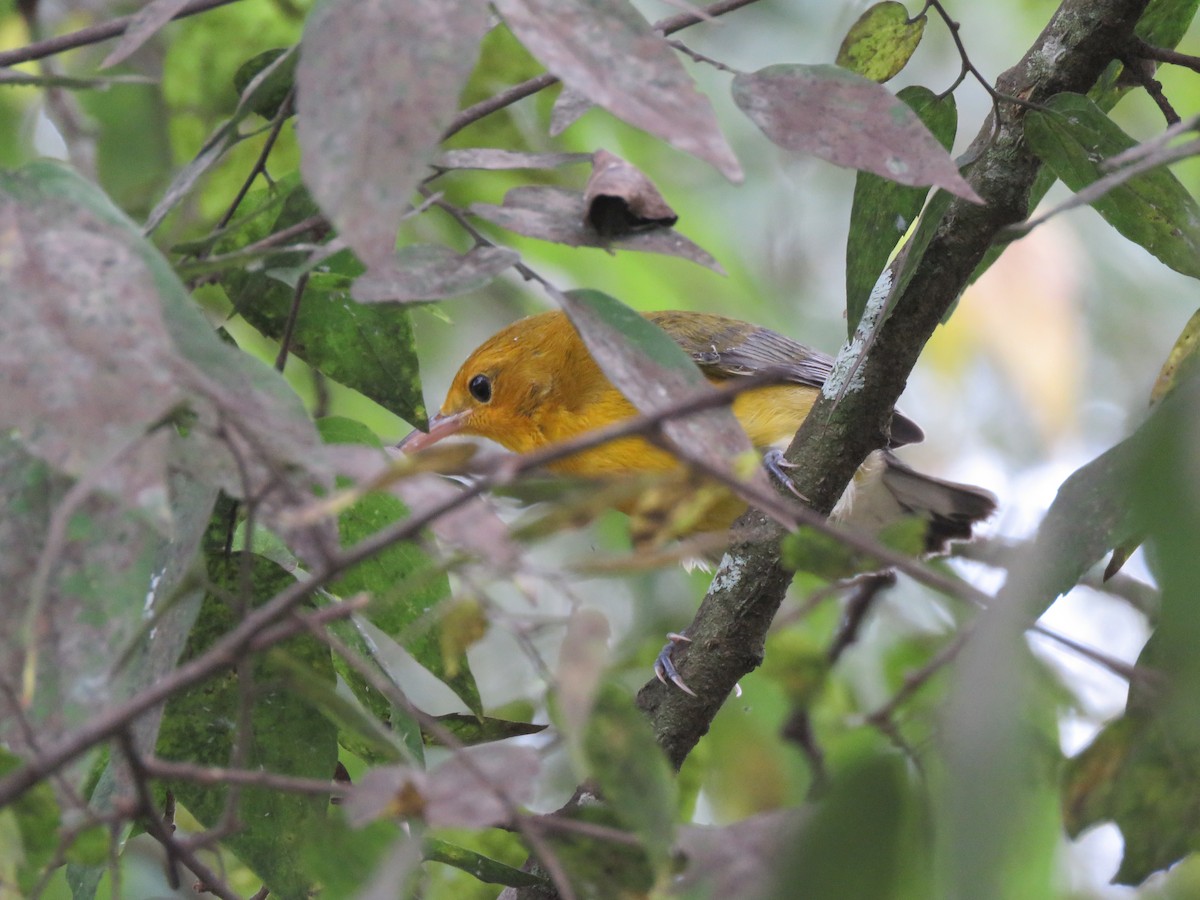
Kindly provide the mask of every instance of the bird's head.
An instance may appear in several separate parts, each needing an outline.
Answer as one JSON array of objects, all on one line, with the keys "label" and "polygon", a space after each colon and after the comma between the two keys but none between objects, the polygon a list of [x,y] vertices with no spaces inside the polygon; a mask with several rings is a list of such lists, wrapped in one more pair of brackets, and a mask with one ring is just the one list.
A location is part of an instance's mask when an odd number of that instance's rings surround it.
[{"label": "bird's head", "polygon": [[458,434],[488,438],[517,453],[529,452],[559,437],[551,425],[579,394],[575,388],[578,381],[597,369],[569,321],[561,312],[550,312],[523,319],[498,332],[470,354],[455,376],[440,411],[430,419],[428,433],[414,432],[402,441],[399,448],[412,453],[451,435]]}]

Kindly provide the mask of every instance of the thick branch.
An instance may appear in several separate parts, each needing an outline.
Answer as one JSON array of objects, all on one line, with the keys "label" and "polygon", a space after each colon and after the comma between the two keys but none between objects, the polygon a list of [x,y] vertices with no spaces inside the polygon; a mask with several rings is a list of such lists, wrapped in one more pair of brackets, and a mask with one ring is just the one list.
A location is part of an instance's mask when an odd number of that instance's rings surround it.
[{"label": "thick branch", "polygon": [[[858,371],[858,383],[838,400],[823,394],[789,449],[788,457],[799,464],[793,480],[817,511],[828,514],[866,455],[874,449],[926,341],[968,283],[969,277],[1003,228],[1026,217],[1029,194],[1040,165],[1023,140],[1023,107],[1000,103],[998,123],[988,120],[966,154],[972,162],[964,174],[987,203],[982,207],[954,197],[947,205],[936,232],[891,307]],[[638,695],[671,761],[678,767],[708,727],[716,712],[738,680],[761,662],[766,632],[792,577],[779,563],[779,528],[752,510],[738,525],[769,530],[767,540],[735,545],[725,557],[689,633],[694,642],[680,653],[683,675],[699,699],[651,680]],[[1037,104],[1062,91],[1086,92],[1127,44],[1148,0],[1065,0],[1024,58],[997,81],[998,92]]]}]

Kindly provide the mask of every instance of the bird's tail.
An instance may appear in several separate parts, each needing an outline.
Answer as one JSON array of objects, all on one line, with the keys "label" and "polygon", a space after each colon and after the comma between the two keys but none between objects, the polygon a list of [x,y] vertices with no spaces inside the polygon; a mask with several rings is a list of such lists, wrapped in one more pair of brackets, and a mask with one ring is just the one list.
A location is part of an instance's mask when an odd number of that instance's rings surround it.
[{"label": "bird's tail", "polygon": [[834,510],[833,518],[874,533],[905,516],[917,516],[927,521],[926,548],[927,552],[943,552],[950,541],[969,539],[975,525],[991,516],[998,505],[995,496],[982,488],[936,478],[919,472],[902,462],[890,451],[877,451],[869,456],[857,473],[853,483]]},{"label": "bird's tail", "polygon": [[970,539],[975,524],[990,517],[996,511],[997,499],[993,494],[979,487],[940,479],[918,472],[902,462],[890,453],[885,452],[885,466],[882,477],[883,485],[905,512],[923,517],[930,523],[926,535],[926,549],[930,552],[944,551],[949,541]]}]

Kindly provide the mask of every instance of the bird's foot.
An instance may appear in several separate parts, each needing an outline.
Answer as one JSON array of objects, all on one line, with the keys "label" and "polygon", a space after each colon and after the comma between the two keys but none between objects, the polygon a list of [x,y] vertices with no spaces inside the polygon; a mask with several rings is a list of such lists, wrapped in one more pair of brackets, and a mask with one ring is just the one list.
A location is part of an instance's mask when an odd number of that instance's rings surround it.
[{"label": "bird's foot", "polygon": [[763,454],[763,466],[778,482],[803,502],[807,503],[808,499],[797,489],[791,477],[787,474],[787,470],[797,468],[797,464],[788,461],[785,457],[783,451],[776,449],[770,449]]},{"label": "bird's foot", "polygon": [[669,681],[686,693],[694,697],[697,696],[682,679],[672,659],[672,654],[676,645],[682,643],[690,643],[691,639],[685,635],[673,632],[667,634],[668,642],[664,646],[657,657],[654,666],[655,673],[659,680],[665,684]]},{"label": "bird's foot", "polygon": [[[696,693],[684,682],[672,660],[672,654],[675,647],[681,643],[690,643],[692,639],[683,634],[671,632],[667,634],[668,642],[661,650],[654,664],[654,671],[659,680],[665,684],[669,681],[690,696],[697,697]],[[740,684],[735,684],[734,693],[736,697],[741,697],[742,691]]]}]

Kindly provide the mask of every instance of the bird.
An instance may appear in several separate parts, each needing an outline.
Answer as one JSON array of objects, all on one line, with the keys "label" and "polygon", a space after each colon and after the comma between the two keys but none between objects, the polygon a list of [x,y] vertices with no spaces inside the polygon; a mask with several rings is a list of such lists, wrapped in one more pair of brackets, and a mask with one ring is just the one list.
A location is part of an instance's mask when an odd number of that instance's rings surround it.
[{"label": "bird", "polygon": [[[439,412],[430,418],[428,432],[414,431],[398,445],[404,452],[416,452],[453,434],[487,438],[518,454],[530,452],[636,415],[639,411],[606,377],[564,311],[554,310],[520,319],[494,334],[469,355],[454,377]],[[719,387],[768,369],[778,373],[783,381],[739,393],[731,403],[732,412],[756,449],[778,456],[808,415],[832,369],[833,358],[768,328],[720,315],[680,310],[643,312],[689,355],[709,381]],[[892,450],[924,439],[923,431],[911,420],[896,412],[879,448],[867,457],[830,517],[873,534],[909,515],[925,520],[925,550],[939,552],[952,540],[970,539],[975,525],[995,513],[997,498],[987,490],[926,475],[904,464]],[[589,448],[546,465],[554,473],[593,479],[619,478],[642,473],[675,474],[687,468],[668,450],[636,435]],[[693,532],[726,530],[746,508],[745,502],[727,492],[685,527]],[[786,479],[775,464],[770,471]]]}]

